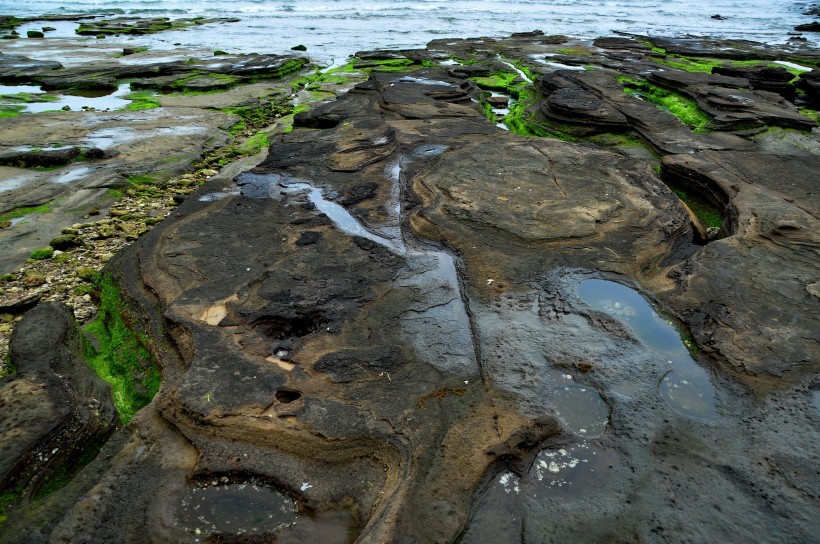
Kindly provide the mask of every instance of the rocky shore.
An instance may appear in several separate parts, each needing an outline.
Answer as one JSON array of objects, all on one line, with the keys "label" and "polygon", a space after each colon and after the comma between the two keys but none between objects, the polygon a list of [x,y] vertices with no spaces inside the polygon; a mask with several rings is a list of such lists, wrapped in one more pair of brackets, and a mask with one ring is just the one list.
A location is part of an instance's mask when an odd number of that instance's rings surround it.
[{"label": "rocky shore", "polygon": [[820,52],[796,42],[779,48],[751,42],[618,36],[587,42],[535,32],[499,39],[437,40],[420,50],[359,52],[344,66],[322,71],[303,57],[156,54],[146,51],[67,68],[0,53],[0,83],[144,91],[129,100],[148,109],[24,114],[2,119],[1,174],[19,185],[4,192],[3,267],[1,334],[10,339],[8,375],[0,380],[3,542],[21,542],[809,542],[818,532],[820,295],[817,173],[820,169]]}]

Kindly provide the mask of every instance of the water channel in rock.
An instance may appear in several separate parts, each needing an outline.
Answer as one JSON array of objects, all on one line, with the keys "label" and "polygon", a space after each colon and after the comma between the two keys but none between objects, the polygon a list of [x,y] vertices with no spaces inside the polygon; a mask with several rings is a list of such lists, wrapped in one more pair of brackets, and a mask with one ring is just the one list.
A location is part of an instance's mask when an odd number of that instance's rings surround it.
[{"label": "water channel in rock", "polygon": [[629,326],[638,340],[668,362],[670,369],[659,385],[659,393],[674,411],[686,416],[703,419],[711,419],[717,415],[717,408],[715,390],[706,371],[694,361],[676,328],[669,322],[663,319],[639,293],[617,282],[597,279],[581,281],[576,291],[580,299],[594,309],[605,313]]},{"label": "water channel in rock", "polygon": [[[378,244],[406,260],[408,270],[395,280],[399,286],[414,288],[422,299],[403,315],[402,324],[407,340],[415,349],[430,355],[431,362],[441,371],[468,376],[480,376],[472,334],[472,327],[454,257],[448,252],[413,239],[410,246],[406,243],[401,227],[401,179],[403,163],[433,158],[445,152],[449,148],[444,145],[427,144],[413,149],[388,164],[385,169],[385,176],[392,184],[391,201],[386,204],[387,218],[383,224],[367,227],[344,207],[325,197],[323,190],[309,181],[283,173],[261,174],[243,173],[237,179],[242,195],[253,198],[274,198],[278,192],[290,195],[305,195],[318,212],[325,214],[339,231],[351,236],[362,237]],[[431,330],[438,331],[432,339],[427,333]]]}]

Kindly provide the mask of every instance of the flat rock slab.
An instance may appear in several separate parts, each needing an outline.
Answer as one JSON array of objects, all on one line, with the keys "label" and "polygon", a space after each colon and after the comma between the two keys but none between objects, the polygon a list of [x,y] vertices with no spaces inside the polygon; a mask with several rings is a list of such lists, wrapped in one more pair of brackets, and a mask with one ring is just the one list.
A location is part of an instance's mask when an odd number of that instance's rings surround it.
[{"label": "flat rock slab", "polygon": [[72,163],[49,171],[7,167],[0,171],[0,213],[20,208],[48,205],[48,211],[29,216],[0,231],[0,241],[4,246],[0,269],[8,271],[19,265],[35,249],[44,246],[64,228],[82,220],[91,208],[112,202],[105,197],[110,189],[122,190],[130,185],[129,176],[150,176],[159,183],[188,171],[192,162],[198,160],[204,152],[226,142],[229,136],[225,129],[238,120],[235,116],[192,108],[163,108],[133,112],[66,112],[29,115],[0,120],[4,135],[0,153],[31,154],[39,155],[38,150],[55,144],[64,148],[101,149],[103,158]]}]

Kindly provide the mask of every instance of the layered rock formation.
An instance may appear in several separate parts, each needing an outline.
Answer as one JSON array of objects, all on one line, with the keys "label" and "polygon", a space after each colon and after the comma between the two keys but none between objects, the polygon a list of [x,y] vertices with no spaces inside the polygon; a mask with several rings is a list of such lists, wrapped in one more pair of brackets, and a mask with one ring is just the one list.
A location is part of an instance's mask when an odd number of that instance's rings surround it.
[{"label": "layered rock formation", "polygon": [[[295,116],[294,131],[276,137],[264,162],[231,180],[212,183],[182,204],[175,215],[111,261],[105,276],[120,288],[129,315],[161,366],[163,382],[158,394],[72,483],[8,520],[4,531],[9,541],[446,542],[568,542],[810,541],[817,532],[818,313],[817,134],[812,121],[784,99],[735,76],[687,74],[653,62],[651,48],[637,40],[610,40],[591,47],[533,33],[504,40],[443,41],[401,56],[435,66],[407,73],[379,72],[334,100]],[[521,66],[538,80],[515,82],[521,121],[532,130],[561,132],[571,141],[526,137],[499,128],[480,112],[482,77]],[[616,75],[680,91],[702,106],[711,124],[696,132],[648,100],[627,92]],[[718,226],[709,226],[673,190],[696,195],[718,210]],[[598,70],[578,71],[550,56],[570,46]]]}]

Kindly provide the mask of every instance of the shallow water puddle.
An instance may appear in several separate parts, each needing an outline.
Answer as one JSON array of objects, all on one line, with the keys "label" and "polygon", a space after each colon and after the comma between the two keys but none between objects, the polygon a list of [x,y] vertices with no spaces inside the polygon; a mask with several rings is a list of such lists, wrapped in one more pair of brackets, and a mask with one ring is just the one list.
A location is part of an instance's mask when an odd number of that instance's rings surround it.
[{"label": "shallow water puddle", "polygon": [[551,60],[549,59],[557,55],[553,54],[535,54],[528,57],[535,62],[543,66],[551,68],[555,70],[561,70],[584,71],[585,69],[583,66],[571,65]]},{"label": "shallow water puddle", "polygon": [[273,488],[254,482],[245,483],[193,486],[184,493],[177,510],[177,516],[181,525],[188,531],[197,535],[257,535],[273,533],[295,523],[297,516],[297,506],[294,500],[285,494]]},{"label": "shallow water puddle", "polygon": [[79,166],[81,167],[73,168],[55,177],[52,181],[58,184],[67,184],[82,178],[96,170],[95,168],[86,166]]},{"label": "shallow water puddle", "polygon": [[[115,92],[102,91],[78,91],[74,94],[65,94],[54,92],[44,92],[40,87],[28,86],[0,86],[0,104],[23,106],[22,112],[37,113],[48,111],[59,111],[66,107],[72,110],[92,109],[100,111],[107,110],[115,110],[123,108],[129,104],[130,100],[123,98],[131,92],[129,84],[121,84]],[[31,102],[14,99],[14,95],[20,94],[31,95]]]},{"label": "shallow water puddle", "polygon": [[501,63],[506,65],[513,70],[525,81],[529,84],[533,84],[533,80],[522,70],[513,64],[507,61],[503,60],[501,56],[497,57]]},{"label": "shallow water puddle", "polygon": [[0,192],[9,191],[23,186],[29,181],[26,177],[22,177],[18,176],[2,180],[0,180]]},{"label": "shallow water puddle", "polygon": [[542,542],[544,538],[523,539],[527,519],[541,519],[554,513],[556,505],[566,506],[570,501],[582,501],[578,504],[589,507],[595,496],[607,489],[611,474],[620,461],[616,453],[588,442],[582,442],[557,449],[547,449],[538,453],[528,471],[521,475],[508,470],[499,473],[480,494],[476,501],[467,529],[459,542],[466,544],[475,544],[491,542],[507,543],[527,541]]},{"label": "shallow water puddle", "polygon": [[29,94],[45,94],[45,92],[41,90],[41,86],[23,85],[0,85],[0,97],[4,95]]},{"label": "shallow water puddle", "polygon": [[219,192],[213,192],[204,194],[199,196],[198,200],[202,202],[211,202],[224,199],[233,196],[237,196],[241,193],[239,191],[231,188],[227,188]]},{"label": "shallow water puddle", "polygon": [[451,87],[449,88],[457,87],[457,85],[450,83],[438,80],[428,79],[430,78],[407,76],[403,76],[392,81],[392,83],[409,83],[423,85],[438,86]]},{"label": "shallow water puddle", "polygon": [[89,145],[96,148],[105,149],[117,146],[137,138],[137,131],[124,127],[122,128],[104,128],[88,134],[84,140]]},{"label": "shallow water puddle", "polygon": [[807,72],[812,70],[812,68],[791,62],[779,60],[773,61],[774,64],[778,64],[788,68],[792,68],[793,69]]},{"label": "shallow water puddle", "polygon": [[595,388],[581,384],[574,383],[570,374],[564,375],[555,371],[547,373],[547,379],[555,384],[550,392],[550,403],[555,407],[555,415],[572,431],[581,436],[588,437],[600,436],[605,432],[609,419],[609,407]]},{"label": "shallow water puddle", "polygon": [[[416,349],[427,352],[436,347],[449,350],[449,357],[436,358],[432,363],[442,371],[473,375],[479,374],[469,319],[463,297],[454,258],[444,250],[421,248],[408,248],[403,239],[400,222],[401,208],[400,200],[401,158],[385,166],[385,176],[393,185],[387,221],[371,229],[365,226],[344,207],[326,198],[322,190],[303,179],[296,178],[284,173],[265,174],[243,173],[236,180],[242,195],[251,198],[274,198],[278,193],[291,194],[305,194],[317,211],[326,215],[338,230],[347,235],[365,238],[382,246],[406,260],[407,274],[398,281],[399,285],[417,287],[422,294],[417,306],[411,309],[403,320],[405,332]],[[407,161],[428,159],[444,152],[448,146],[432,144],[416,147],[403,158]],[[433,341],[422,334],[433,323],[439,332]]]},{"label": "shallow water puddle", "polygon": [[693,360],[675,328],[657,314],[651,305],[637,292],[619,283],[605,280],[592,279],[582,281],[577,288],[577,294],[586,304],[619,320],[628,325],[638,339],[647,347],[666,359],[670,366],[670,370],[664,377],[659,386],[659,391],[662,397],[676,412],[686,416],[704,419],[714,418],[717,414],[715,391],[707,372]]},{"label": "shallow water puddle", "polygon": [[544,450],[538,453],[528,475],[529,480],[543,490],[548,491],[548,496],[578,496],[585,495],[599,487],[602,480],[606,478],[610,469],[614,466],[614,454],[587,442],[575,443],[556,450]]}]

